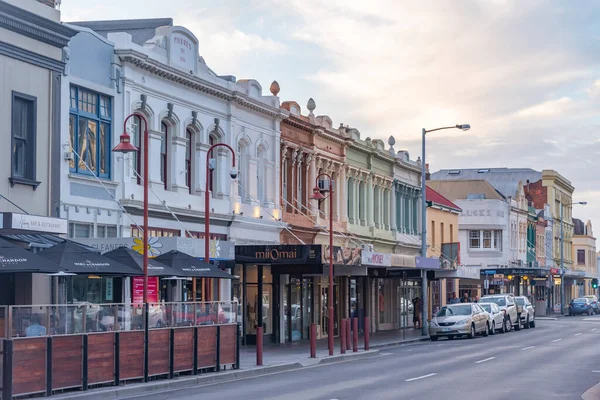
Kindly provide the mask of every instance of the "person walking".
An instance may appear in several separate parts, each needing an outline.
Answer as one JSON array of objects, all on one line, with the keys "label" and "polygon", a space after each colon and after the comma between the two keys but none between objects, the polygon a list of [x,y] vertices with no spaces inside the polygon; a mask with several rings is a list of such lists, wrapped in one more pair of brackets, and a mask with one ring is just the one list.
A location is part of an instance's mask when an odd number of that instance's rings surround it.
[{"label": "person walking", "polygon": [[417,297],[413,300],[413,320],[414,328],[416,329],[420,329],[421,327],[421,304],[420,299],[421,298]]}]

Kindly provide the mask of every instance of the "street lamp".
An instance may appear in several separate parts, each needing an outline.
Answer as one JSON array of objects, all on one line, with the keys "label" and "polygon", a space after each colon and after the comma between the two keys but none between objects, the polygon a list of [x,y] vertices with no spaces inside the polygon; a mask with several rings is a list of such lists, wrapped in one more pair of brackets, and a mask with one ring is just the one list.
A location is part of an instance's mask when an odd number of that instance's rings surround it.
[{"label": "street lamp", "polygon": [[[464,124],[439,128],[428,130],[422,128],[422,145],[421,170],[422,174],[421,179],[421,193],[422,197],[421,201],[422,215],[422,232],[421,237],[422,241],[421,250],[421,257],[426,258],[427,254],[427,228],[426,230],[427,222],[426,211],[427,207],[426,198],[426,134],[431,132],[448,129],[459,129],[465,131],[470,129],[470,124]],[[422,287],[422,321],[421,325],[422,331],[422,335],[428,335],[428,325],[427,321],[428,313],[428,292],[427,275],[426,270],[423,270]]]},{"label": "street lamp", "polygon": [[[333,189],[334,182],[332,178],[329,174],[323,173],[316,177],[316,185],[313,190],[313,194],[309,198],[316,200],[320,203],[320,202],[329,198],[329,277],[329,285],[328,289],[329,307],[328,330],[328,342],[329,354],[330,356],[334,354],[334,319],[333,292],[333,271],[334,267],[333,262],[333,205],[332,196],[334,193],[334,187]],[[329,189],[321,189],[318,183],[320,177],[326,177],[330,180]],[[320,191],[329,192],[329,196],[324,196]]]},{"label": "street lamp", "polygon": [[126,125],[129,119],[135,116],[144,122],[143,151],[142,150],[143,166],[143,185],[144,189],[143,200],[143,269],[144,276],[143,281],[143,301],[146,305],[148,301],[148,157],[148,142],[149,138],[148,131],[148,124],[146,118],[140,113],[134,112],[125,118],[123,132],[120,137],[120,142],[113,148],[113,152],[126,154],[132,152],[137,152],[140,150],[132,144],[130,135],[127,132]]},{"label": "street lamp", "polygon": [[[207,152],[206,173],[205,200],[205,235],[204,239],[205,245],[205,262],[210,264],[210,208],[209,185],[210,175],[210,171],[214,169],[214,165],[211,164],[211,159],[209,158],[214,148],[221,146],[225,147],[231,151],[232,155],[232,168],[230,171],[230,175],[233,180],[238,176],[238,172],[235,166],[235,153],[231,146],[224,143],[216,143],[211,146]],[[196,281],[194,277],[193,284],[193,301],[196,301]],[[203,295],[204,299],[208,292],[207,287],[203,287]]]},{"label": "street lamp", "polygon": [[583,201],[581,202],[575,202],[564,205],[561,201],[560,206],[560,254],[561,276],[561,314],[565,315],[565,286],[564,277],[565,273],[564,264],[564,244],[563,221],[563,206],[582,205],[587,205],[587,202]]}]

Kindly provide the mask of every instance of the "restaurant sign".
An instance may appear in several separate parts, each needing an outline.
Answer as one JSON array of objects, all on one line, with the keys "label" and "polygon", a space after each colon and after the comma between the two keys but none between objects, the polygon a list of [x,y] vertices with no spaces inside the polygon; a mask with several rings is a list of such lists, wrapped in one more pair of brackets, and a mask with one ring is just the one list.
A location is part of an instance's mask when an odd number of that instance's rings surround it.
[{"label": "restaurant sign", "polygon": [[0,229],[8,231],[21,231],[57,234],[68,234],[68,221],[65,219],[54,218],[42,216],[27,214],[12,213],[0,213]]},{"label": "restaurant sign", "polygon": [[235,246],[235,259],[237,263],[256,264],[319,264],[321,259],[321,245],[291,245],[259,246],[250,245],[248,246]]}]

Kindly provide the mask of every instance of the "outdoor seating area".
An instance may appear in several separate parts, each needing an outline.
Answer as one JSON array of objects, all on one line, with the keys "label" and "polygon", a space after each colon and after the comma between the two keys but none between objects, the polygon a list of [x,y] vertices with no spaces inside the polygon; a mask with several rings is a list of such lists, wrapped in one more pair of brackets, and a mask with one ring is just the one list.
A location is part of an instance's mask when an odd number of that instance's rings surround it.
[{"label": "outdoor seating area", "polygon": [[179,302],[175,303],[135,304],[104,304],[5,306],[0,308],[1,349],[3,356],[0,362],[2,399],[10,399],[18,396],[49,395],[68,390],[87,390],[93,387],[156,379],[171,379],[177,375],[217,372],[223,368],[239,368],[239,329],[237,317],[237,302]]}]

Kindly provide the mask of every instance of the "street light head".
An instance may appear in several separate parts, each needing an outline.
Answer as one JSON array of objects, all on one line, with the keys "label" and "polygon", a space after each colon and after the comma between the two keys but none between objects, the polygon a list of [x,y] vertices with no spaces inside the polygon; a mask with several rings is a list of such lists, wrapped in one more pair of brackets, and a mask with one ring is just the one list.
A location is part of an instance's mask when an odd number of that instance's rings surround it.
[{"label": "street light head", "polygon": [[579,202],[578,204],[583,205],[587,205],[587,202],[585,201],[581,201],[583,202]]},{"label": "street light head", "polygon": [[325,199],[325,195],[324,197],[321,193],[321,189],[317,186],[313,188],[313,193],[310,197],[310,199],[316,200],[320,200],[318,201]]},{"label": "street light head", "polygon": [[113,148],[113,152],[122,153],[137,152],[138,148],[131,143],[131,139],[130,135],[126,132],[124,132],[120,137],[120,142]]},{"label": "street light head", "polygon": [[467,131],[471,128],[469,124],[463,124],[461,125],[456,125],[456,128],[459,129],[464,130],[462,131]]}]

